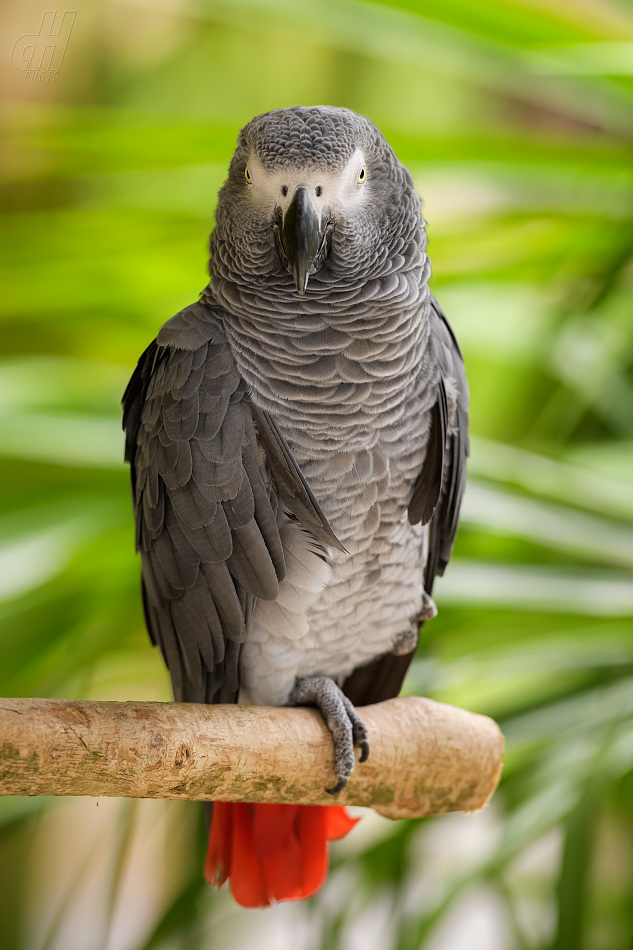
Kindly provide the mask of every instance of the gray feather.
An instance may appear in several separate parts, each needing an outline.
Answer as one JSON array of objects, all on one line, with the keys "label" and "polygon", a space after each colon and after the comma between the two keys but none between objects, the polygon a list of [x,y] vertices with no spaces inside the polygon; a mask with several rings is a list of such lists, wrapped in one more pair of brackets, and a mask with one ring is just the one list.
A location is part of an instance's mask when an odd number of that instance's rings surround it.
[{"label": "gray feather", "polygon": [[240,584],[244,588],[250,592],[256,597],[266,600],[274,600],[277,596],[279,587],[277,575],[269,553],[256,523],[253,519],[251,522],[233,531],[233,551],[226,563],[231,573]]},{"label": "gray feather", "polygon": [[266,451],[268,461],[280,494],[289,509],[303,523],[307,523],[316,537],[346,554],[346,550],[334,533],[294,459],[285,439],[271,416],[252,405],[253,418]]},{"label": "gray feather", "polygon": [[445,385],[440,377],[437,399],[431,411],[431,419],[426,454],[422,469],[415,483],[411,500],[408,510],[408,519],[411,524],[419,523],[426,525],[430,520],[435,510],[441,493],[446,445],[447,418],[448,414]]}]

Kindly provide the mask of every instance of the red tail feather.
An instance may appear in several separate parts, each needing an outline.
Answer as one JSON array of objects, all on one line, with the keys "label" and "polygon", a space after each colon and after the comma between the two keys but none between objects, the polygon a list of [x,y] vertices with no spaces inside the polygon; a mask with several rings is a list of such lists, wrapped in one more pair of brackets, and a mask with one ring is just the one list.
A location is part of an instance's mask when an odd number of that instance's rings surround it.
[{"label": "red tail feather", "polygon": [[204,873],[209,884],[220,886],[229,878],[234,899],[243,907],[266,907],[273,902],[308,898],[321,887],[326,877],[328,865],[328,841],[344,837],[359,820],[350,817],[343,806],[302,806],[275,804],[256,804],[215,802]]}]

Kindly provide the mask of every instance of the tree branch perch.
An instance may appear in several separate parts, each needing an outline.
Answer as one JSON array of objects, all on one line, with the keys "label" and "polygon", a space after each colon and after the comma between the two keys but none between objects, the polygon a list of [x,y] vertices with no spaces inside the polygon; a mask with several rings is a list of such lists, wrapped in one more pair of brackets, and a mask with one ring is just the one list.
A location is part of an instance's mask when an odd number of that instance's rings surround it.
[{"label": "tree branch perch", "polygon": [[472,811],[483,807],[495,790],[502,768],[503,738],[497,725],[489,718],[419,697],[404,697],[360,709],[360,713],[369,731],[371,753],[367,763],[358,764],[347,788],[335,799],[324,791],[333,781],[333,745],[321,715],[313,709],[223,705],[207,706],[194,704],[72,701],[57,699],[0,699],[0,795],[74,795],[204,800],[366,805],[391,818],[417,817],[452,811]]}]

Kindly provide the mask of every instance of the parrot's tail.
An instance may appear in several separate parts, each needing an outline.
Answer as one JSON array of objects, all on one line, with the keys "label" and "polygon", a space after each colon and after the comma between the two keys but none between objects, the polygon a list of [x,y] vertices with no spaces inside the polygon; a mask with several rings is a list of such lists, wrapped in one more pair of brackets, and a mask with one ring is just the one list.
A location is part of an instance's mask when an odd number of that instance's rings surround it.
[{"label": "parrot's tail", "polygon": [[343,806],[311,806],[276,804],[256,804],[215,802],[214,806],[204,873],[208,884],[220,887],[229,877],[234,900],[243,907],[265,907],[276,901],[304,899],[311,896],[322,886],[328,870],[328,841],[344,837],[359,820],[351,818]]}]

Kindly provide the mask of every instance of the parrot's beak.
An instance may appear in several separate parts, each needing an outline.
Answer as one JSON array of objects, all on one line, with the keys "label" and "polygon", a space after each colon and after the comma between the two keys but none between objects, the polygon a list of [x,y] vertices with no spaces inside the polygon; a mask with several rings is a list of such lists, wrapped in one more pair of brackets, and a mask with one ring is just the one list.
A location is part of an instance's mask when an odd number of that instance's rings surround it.
[{"label": "parrot's beak", "polygon": [[304,295],[307,287],[309,276],[321,268],[327,252],[327,236],[329,213],[325,210],[320,214],[312,203],[306,187],[299,185],[283,217],[280,228],[282,255],[292,276],[299,294]]}]

